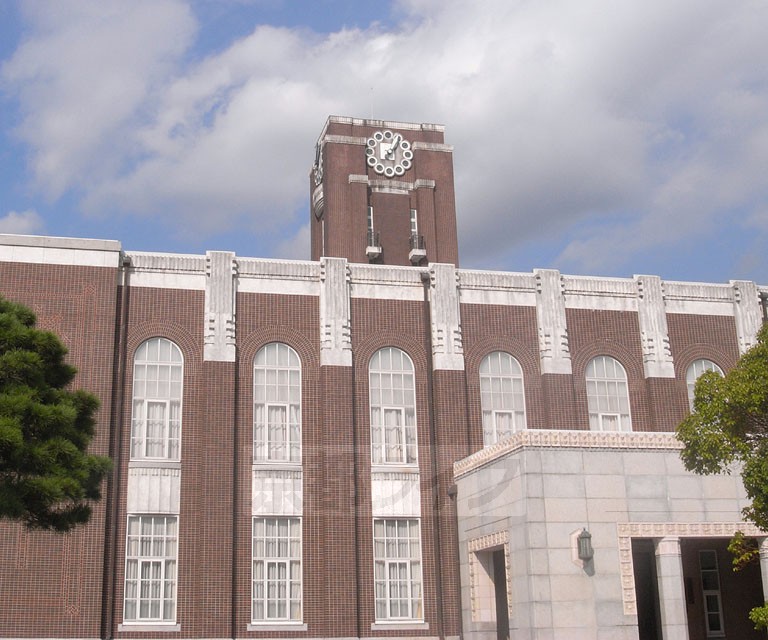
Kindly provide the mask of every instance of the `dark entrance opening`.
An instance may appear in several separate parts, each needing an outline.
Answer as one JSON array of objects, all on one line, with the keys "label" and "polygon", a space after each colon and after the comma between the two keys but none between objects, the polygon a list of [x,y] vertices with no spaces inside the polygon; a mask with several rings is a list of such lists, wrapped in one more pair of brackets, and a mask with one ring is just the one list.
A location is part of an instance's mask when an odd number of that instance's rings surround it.
[{"label": "dark entrance opening", "polygon": [[652,539],[632,539],[632,553],[634,569],[634,578],[637,607],[639,640],[662,640],[660,617],[660,609],[656,565],[655,546]]},{"label": "dark entrance opening", "polygon": [[505,553],[503,549],[493,551],[492,557],[493,571],[493,579],[495,594],[497,633],[497,640],[508,640],[509,636],[509,624],[506,568]]}]

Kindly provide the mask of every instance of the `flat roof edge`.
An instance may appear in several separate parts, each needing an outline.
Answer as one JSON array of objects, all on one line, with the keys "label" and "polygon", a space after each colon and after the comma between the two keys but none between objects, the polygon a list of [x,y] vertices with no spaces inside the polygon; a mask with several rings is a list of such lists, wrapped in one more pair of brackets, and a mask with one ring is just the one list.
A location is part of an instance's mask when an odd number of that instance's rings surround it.
[{"label": "flat roof edge", "polygon": [[116,252],[120,252],[122,249],[121,242],[114,240],[106,240],[60,237],[25,235],[5,234],[0,234],[0,245],[66,249],[97,251]]}]

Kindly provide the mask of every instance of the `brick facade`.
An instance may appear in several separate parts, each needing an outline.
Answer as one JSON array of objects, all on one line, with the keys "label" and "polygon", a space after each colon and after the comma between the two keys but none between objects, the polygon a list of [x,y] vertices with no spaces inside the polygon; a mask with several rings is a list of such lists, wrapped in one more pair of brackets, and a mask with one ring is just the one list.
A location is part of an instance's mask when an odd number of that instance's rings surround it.
[{"label": "brick facade", "polygon": [[[670,433],[688,410],[685,379],[689,364],[706,357],[727,371],[755,337],[766,287],[747,298],[732,285],[659,284],[665,294],[650,303],[647,290],[655,281],[569,277],[550,271],[516,274],[458,270],[451,154],[440,127],[331,119],[321,139],[324,167],[322,216],[313,218],[312,262],[260,260],[216,252],[201,256],[131,253],[110,242],[10,237],[0,238],[0,294],[32,307],[41,325],[60,334],[79,373],[76,382],[102,399],[93,451],[112,456],[116,466],[90,524],[67,536],[25,531],[12,523],[0,523],[0,638],[455,638],[466,633],[466,579],[458,559],[467,551],[459,534],[455,463],[496,449],[484,441],[480,367],[488,353],[510,353],[522,370],[527,431],[588,432],[590,427],[585,370],[595,356],[615,357],[626,370],[632,432]],[[138,347],[157,336],[173,341],[183,356],[181,460],[161,463],[132,459],[133,361]],[[124,620],[127,517],[163,493],[158,513],[179,519],[175,615],[163,624],[146,625]],[[301,374],[301,460],[272,466],[254,463],[254,359],[265,344],[287,344],[299,358]],[[253,518],[268,515],[301,519],[301,618],[281,626],[252,620]],[[388,346],[404,351],[413,365],[418,464],[373,464],[369,364],[376,351]],[[401,621],[376,619],[374,519],[411,519],[419,522],[422,586],[421,613]],[[402,181],[432,180],[434,185],[386,190],[360,160],[366,137],[385,127],[405,132],[419,156]],[[409,208],[417,208],[427,245],[427,261],[412,267],[402,241]],[[381,219],[383,254],[369,264],[365,243],[365,208],[371,201]],[[302,479],[270,513],[264,487],[285,477]],[[389,512],[388,498],[402,511]]]}]

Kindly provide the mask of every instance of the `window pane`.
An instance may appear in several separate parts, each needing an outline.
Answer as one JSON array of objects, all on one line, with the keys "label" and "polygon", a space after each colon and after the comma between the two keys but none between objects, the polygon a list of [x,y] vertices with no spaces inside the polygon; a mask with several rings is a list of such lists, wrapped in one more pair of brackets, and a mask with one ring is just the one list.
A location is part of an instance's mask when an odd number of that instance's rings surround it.
[{"label": "window pane", "polygon": [[420,564],[420,536],[418,519],[376,519],[374,523],[374,588],[377,620],[400,619],[421,619],[421,581]]},{"label": "window pane", "polygon": [[175,617],[176,591],[176,518],[163,516],[129,516],[127,529],[126,562],[124,601],[124,619],[128,621],[173,621]]},{"label": "window pane", "polygon": [[261,348],[254,359],[253,395],[254,399],[253,418],[253,461],[282,461],[301,462],[301,372],[299,357],[292,348],[282,343],[271,343]]},{"label": "window pane", "polygon": [[279,518],[253,518],[252,618],[255,622],[269,620],[284,620],[299,621],[301,617],[302,580],[301,557],[301,526],[299,518]]},{"label": "window pane", "polygon": [[622,430],[631,430],[630,409],[626,374],[622,365],[612,357],[606,356],[599,356],[590,361],[586,368],[586,384],[590,429],[607,431]]},{"label": "window pane", "polygon": [[179,348],[172,342],[164,338],[154,338],[142,344],[136,352],[134,359],[133,402],[133,413],[131,423],[131,459],[148,458],[178,460],[180,455],[182,383],[183,379],[183,360]]},{"label": "window pane", "polygon": [[371,359],[369,367],[369,374],[371,437],[371,455],[373,463],[386,463],[415,464],[417,460],[415,392],[412,362],[406,353],[393,347],[387,347],[378,351]]},{"label": "window pane", "polygon": [[518,362],[510,355],[504,352],[492,352],[485,357],[480,365],[481,408],[483,413],[484,444],[487,446],[511,435],[515,430],[526,428],[522,370]]}]

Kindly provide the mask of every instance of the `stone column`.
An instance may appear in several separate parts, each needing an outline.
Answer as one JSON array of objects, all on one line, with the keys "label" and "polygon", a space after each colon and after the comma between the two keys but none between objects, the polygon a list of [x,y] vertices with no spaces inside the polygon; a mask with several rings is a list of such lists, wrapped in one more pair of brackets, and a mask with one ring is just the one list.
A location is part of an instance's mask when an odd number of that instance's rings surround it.
[{"label": "stone column", "polygon": [[679,537],[665,537],[655,540],[657,574],[662,630],[662,637],[666,640],[688,640],[688,629],[680,541]]},{"label": "stone column", "polygon": [[768,602],[768,537],[761,538],[758,538],[759,546],[759,552],[761,575],[764,601]]}]

